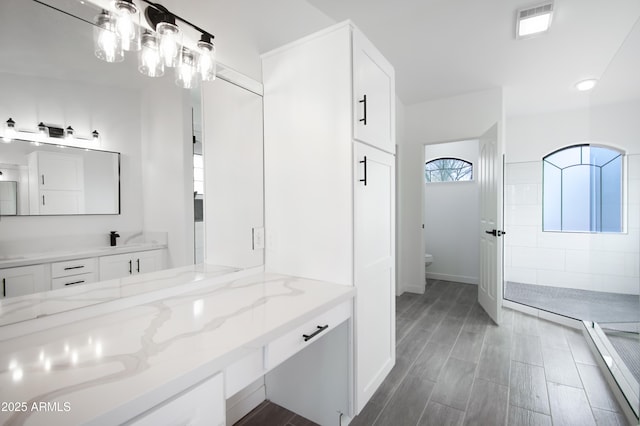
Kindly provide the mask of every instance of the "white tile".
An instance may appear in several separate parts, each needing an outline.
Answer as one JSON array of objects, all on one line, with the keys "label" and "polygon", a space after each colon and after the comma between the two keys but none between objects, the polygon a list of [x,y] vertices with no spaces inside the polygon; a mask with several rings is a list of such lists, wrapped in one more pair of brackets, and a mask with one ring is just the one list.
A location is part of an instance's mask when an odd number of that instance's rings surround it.
[{"label": "white tile", "polygon": [[541,205],[511,205],[509,206],[505,206],[505,222],[510,225],[537,226],[541,226],[542,220]]},{"label": "white tile", "polygon": [[537,274],[535,269],[520,268],[510,267],[505,267],[504,274],[504,281],[508,281],[529,284],[536,284],[536,280]]},{"label": "white tile", "polygon": [[613,278],[607,276],[603,276],[599,286],[598,285],[597,291],[604,291],[616,293],[638,295],[640,291],[640,284],[637,276],[633,277],[621,276]]},{"label": "white tile", "polygon": [[640,179],[640,155],[628,155],[627,160],[628,173],[629,179]]},{"label": "white tile", "polygon": [[591,250],[566,250],[566,271],[571,272],[585,273],[607,275],[616,276],[625,275],[625,254],[618,252]]},{"label": "white tile", "polygon": [[537,261],[537,248],[533,247],[512,247],[511,261],[514,268],[522,268],[537,269],[539,265]]},{"label": "white tile", "polygon": [[620,252],[633,252],[637,253],[640,247],[640,236],[638,233],[637,229],[630,229],[625,233],[614,233],[592,234],[591,233],[588,248],[592,250],[598,250]]},{"label": "white tile", "polygon": [[538,226],[525,226],[511,225],[505,228],[507,233],[504,238],[505,244],[507,246],[537,247],[537,241],[539,230]]},{"label": "white tile", "polygon": [[[624,275],[631,277],[636,277],[640,276],[640,258],[637,253],[624,253]],[[639,282],[639,290],[640,288],[640,280]]]},{"label": "white tile", "polygon": [[505,186],[505,204],[509,205],[513,204],[518,205],[535,205],[539,203],[538,196],[538,184],[511,184]]},{"label": "white tile", "polygon": [[508,184],[531,183],[535,184],[542,182],[542,165],[541,161],[534,161],[536,162],[516,163],[506,163],[506,169],[505,182]]},{"label": "white tile", "polygon": [[578,249],[589,249],[591,246],[591,235],[584,233],[573,233],[551,232],[540,232],[538,235],[538,246],[545,248],[555,248]]},{"label": "white tile", "polygon": [[504,260],[503,258],[504,266],[505,267],[507,267],[511,266],[511,257],[512,249],[510,246],[506,246],[505,245],[503,254]]},{"label": "white tile", "polygon": [[640,203],[640,179],[629,179],[627,187],[627,200],[630,205],[636,205]]},{"label": "white tile", "polygon": [[600,289],[601,277],[586,273],[581,273],[561,271],[541,270],[537,270],[537,284],[541,285],[579,289],[599,291]]},{"label": "white tile", "polygon": [[558,249],[536,248],[536,260],[538,267],[538,269],[553,270],[561,271],[565,270],[565,257],[566,257],[564,249]]}]

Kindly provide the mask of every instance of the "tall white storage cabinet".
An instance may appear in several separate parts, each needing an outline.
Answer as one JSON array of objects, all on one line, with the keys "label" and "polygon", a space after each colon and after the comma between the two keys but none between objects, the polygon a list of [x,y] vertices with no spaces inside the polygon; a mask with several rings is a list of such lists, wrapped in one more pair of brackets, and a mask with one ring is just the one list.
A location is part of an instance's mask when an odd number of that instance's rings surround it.
[{"label": "tall white storage cabinet", "polygon": [[271,271],[356,286],[357,292],[354,310],[354,354],[353,365],[354,415],[361,410],[395,364],[395,89],[393,68],[353,24],[347,21],[263,55],[265,158],[265,184],[266,268]]}]

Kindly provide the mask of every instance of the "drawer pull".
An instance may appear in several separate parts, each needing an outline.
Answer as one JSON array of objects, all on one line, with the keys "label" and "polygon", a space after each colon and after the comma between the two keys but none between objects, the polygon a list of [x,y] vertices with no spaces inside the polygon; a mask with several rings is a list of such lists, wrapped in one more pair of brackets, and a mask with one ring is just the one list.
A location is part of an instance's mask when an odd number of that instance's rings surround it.
[{"label": "drawer pull", "polygon": [[79,269],[84,268],[84,265],[79,265],[81,266],[65,267],[64,270],[68,270]]},{"label": "drawer pull", "polygon": [[303,337],[305,342],[308,341],[320,333],[325,330],[329,327],[328,323],[327,325],[321,326],[317,326],[317,330],[311,334],[309,335],[304,334]]},{"label": "drawer pull", "polygon": [[76,284],[80,284],[85,282],[85,280],[81,280],[77,281],[68,283],[65,283],[65,286],[76,285]]}]

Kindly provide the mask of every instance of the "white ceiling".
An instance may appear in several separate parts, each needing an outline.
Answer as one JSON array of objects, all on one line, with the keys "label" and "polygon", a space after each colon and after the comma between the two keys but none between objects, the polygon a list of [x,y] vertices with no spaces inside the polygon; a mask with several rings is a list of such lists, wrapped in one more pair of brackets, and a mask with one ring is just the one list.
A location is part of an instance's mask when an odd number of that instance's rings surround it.
[{"label": "white ceiling", "polygon": [[[336,20],[352,19],[395,66],[397,93],[406,105],[500,86],[505,87],[506,112],[511,115],[583,106],[588,96],[573,89],[573,83],[588,77],[601,77],[640,15],[640,0],[555,0],[553,24],[547,34],[533,38],[521,40],[515,40],[515,18],[517,9],[533,5],[530,0],[307,0],[313,5]],[[633,56],[636,73],[640,72],[640,49]]]}]

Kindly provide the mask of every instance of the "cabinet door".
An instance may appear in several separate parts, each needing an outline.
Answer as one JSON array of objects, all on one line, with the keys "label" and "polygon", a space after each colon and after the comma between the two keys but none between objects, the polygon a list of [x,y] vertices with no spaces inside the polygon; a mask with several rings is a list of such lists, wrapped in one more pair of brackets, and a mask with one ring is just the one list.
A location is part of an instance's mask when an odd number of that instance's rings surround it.
[{"label": "cabinet door", "polygon": [[20,296],[47,290],[45,282],[48,282],[45,269],[49,265],[35,265],[33,266],[10,268],[0,270],[0,280],[2,286],[0,296],[2,298],[7,297],[13,297]]},{"label": "cabinet door", "polygon": [[40,203],[39,214],[44,215],[69,214],[84,214],[84,203],[83,192],[79,191],[64,190],[60,191],[56,190],[41,190],[39,202]]},{"label": "cabinet door", "polygon": [[163,250],[153,250],[151,251],[145,251],[131,254],[134,262],[134,273],[141,273],[152,272],[160,270],[164,268],[163,261]]},{"label": "cabinet door", "polygon": [[356,401],[356,413],[361,410],[390,371],[395,362],[395,156],[360,143],[354,143],[354,260],[355,282],[357,293],[355,305]]},{"label": "cabinet door", "polygon": [[39,152],[38,162],[39,180],[40,187],[43,189],[68,190],[84,190],[84,181],[83,158],[77,155],[46,152]]},{"label": "cabinet door", "polygon": [[105,280],[121,278],[134,274],[134,261],[133,256],[136,254],[126,253],[126,254],[103,256],[99,258],[99,262],[100,280]]},{"label": "cabinet door", "polygon": [[354,31],[353,38],[354,112],[354,137],[358,140],[374,146],[391,153],[395,153],[395,93],[394,72],[392,67],[367,39],[358,31]]}]

